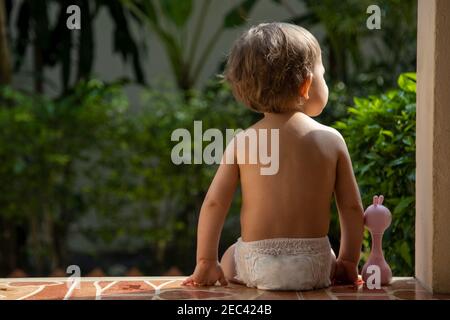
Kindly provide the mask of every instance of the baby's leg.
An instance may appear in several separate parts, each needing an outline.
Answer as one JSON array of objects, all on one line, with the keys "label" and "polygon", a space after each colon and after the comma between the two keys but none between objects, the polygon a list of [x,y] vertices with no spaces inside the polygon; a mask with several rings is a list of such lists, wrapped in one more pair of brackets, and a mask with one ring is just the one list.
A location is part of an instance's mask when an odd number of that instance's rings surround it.
[{"label": "baby's leg", "polygon": [[226,279],[231,282],[239,284],[245,284],[240,281],[235,279],[236,273],[234,256],[235,244],[233,244],[227,249],[223,255],[220,263]]},{"label": "baby's leg", "polygon": [[333,283],[334,273],[335,275],[336,263],[336,257],[334,252],[332,248],[331,250],[331,266],[330,279]]}]

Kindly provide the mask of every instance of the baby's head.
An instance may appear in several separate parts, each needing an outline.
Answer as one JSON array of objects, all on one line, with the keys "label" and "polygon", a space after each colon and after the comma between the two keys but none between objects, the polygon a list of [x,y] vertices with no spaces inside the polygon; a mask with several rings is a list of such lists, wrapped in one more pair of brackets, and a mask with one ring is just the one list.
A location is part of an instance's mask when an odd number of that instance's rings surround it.
[{"label": "baby's head", "polygon": [[225,72],[225,78],[230,84],[236,98],[253,110],[264,113],[281,113],[295,111],[301,111],[311,116],[316,116],[320,114],[325,106],[328,99],[328,88],[323,77],[324,71],[322,63],[320,46],[314,36],[304,28],[295,25],[284,23],[263,23],[249,29],[235,42],[229,55]]}]

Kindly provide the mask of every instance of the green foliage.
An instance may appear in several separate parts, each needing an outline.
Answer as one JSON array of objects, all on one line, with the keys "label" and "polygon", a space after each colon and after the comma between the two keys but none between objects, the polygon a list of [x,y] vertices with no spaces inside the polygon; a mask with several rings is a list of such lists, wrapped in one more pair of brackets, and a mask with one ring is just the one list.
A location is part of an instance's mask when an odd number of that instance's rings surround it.
[{"label": "green foliage", "polygon": [[[94,41],[95,29],[95,20],[101,8],[107,9],[113,25],[113,52],[121,55],[125,62],[131,60],[134,74],[137,82],[145,83],[144,75],[142,71],[137,41],[130,31],[130,20],[126,9],[117,1],[93,0],[25,0],[23,1],[12,1],[8,16],[9,23],[8,28],[13,31],[10,35],[16,35],[11,39],[14,61],[15,72],[22,68],[26,58],[27,51],[33,46],[34,55],[38,57],[34,60],[33,76],[36,90],[42,93],[43,85],[50,85],[44,79],[44,72],[46,68],[52,68],[59,64],[61,68],[60,82],[64,93],[81,79],[88,79],[91,75],[94,63],[95,45]],[[68,16],[66,9],[71,5],[79,5],[81,14],[82,27],[75,37],[73,30],[69,30],[66,25]],[[16,6],[18,14],[16,19],[12,13]],[[77,79],[72,83],[70,79]],[[56,19],[51,19],[54,14]]]},{"label": "green foliage", "polygon": [[[393,217],[391,226],[384,235],[384,250],[387,261],[391,266],[395,275],[413,275],[414,265],[415,167],[415,157],[416,77],[415,73],[404,73],[398,79],[398,89],[389,91],[381,95],[354,99],[354,106],[348,109],[349,117],[336,123],[335,127],[343,134],[351,155],[355,173],[365,208],[372,202],[372,196],[381,194],[385,196],[385,205],[391,210]],[[369,235],[366,231],[364,261],[369,251]]]},{"label": "green foliage", "polygon": [[[330,125],[345,115],[346,107],[353,103],[352,96],[365,96],[384,91],[395,86],[399,74],[407,70],[415,70],[416,64],[417,6],[417,0],[381,0],[376,3],[381,8],[381,29],[371,30],[366,27],[366,21],[369,16],[366,10],[373,2],[369,0],[351,0],[341,1],[325,0],[321,1],[309,0],[297,0],[304,6],[306,10],[296,10],[294,15],[288,21],[305,27],[316,35],[322,50],[327,82],[330,87],[330,93],[338,92],[338,96],[330,94],[329,104],[332,108],[326,108],[323,114],[319,118],[321,122]],[[282,0],[281,4],[288,8],[288,3]]]},{"label": "green foliage", "polygon": [[[160,0],[156,1],[146,0],[121,0],[121,4],[126,8],[141,22],[147,25],[152,32],[159,38],[168,57],[178,88],[186,92],[192,89],[196,83],[212,51],[224,32],[228,29],[241,26],[246,23],[251,12],[259,0],[241,0],[228,11],[214,28],[213,34],[204,40],[205,46],[199,44],[205,27],[206,18],[210,13],[209,9],[212,1],[208,0],[199,1],[199,15],[194,18],[193,1],[186,1]],[[188,22],[192,18],[194,25],[194,30],[189,30]],[[187,32],[191,32],[193,36],[188,42]]]},{"label": "green foliage", "polygon": [[[83,249],[85,253],[91,251],[96,255],[106,252],[131,252],[148,251],[148,258],[153,273],[161,272],[166,263],[175,263],[180,267],[190,268],[192,255],[195,250],[196,226],[199,209],[216,168],[209,165],[174,165],[171,160],[171,149],[177,143],[170,140],[174,129],[185,128],[193,134],[194,120],[203,120],[203,132],[209,128],[244,128],[250,125],[256,115],[234,101],[228,88],[221,86],[211,86],[206,92],[192,92],[188,103],[182,93],[169,88],[148,91],[142,111],[128,112],[128,105],[119,85],[107,85],[95,80],[79,83],[70,95],[62,99],[50,100],[37,95],[29,96],[4,86],[0,92],[0,160],[0,180],[5,181],[0,190],[0,220],[25,231],[28,243],[22,260],[27,261],[21,266],[42,274],[56,266],[65,267],[71,246],[69,231],[75,227],[78,233],[84,234],[91,246]],[[230,242],[238,236],[239,197],[232,208],[224,233],[226,241]],[[166,260],[169,251],[172,257]],[[1,230],[3,236],[8,230]]]},{"label": "green foliage", "polygon": [[[181,93],[167,86],[148,90],[141,110],[129,113],[127,103],[119,85],[106,85],[98,81],[81,82],[67,98],[52,100],[24,94],[5,87],[1,89],[0,134],[0,180],[10,182],[2,185],[0,192],[0,219],[28,231],[29,250],[24,252],[25,265],[41,273],[57,265],[64,265],[71,247],[67,239],[71,228],[84,235],[92,247],[84,249],[84,253],[91,251],[97,256],[103,252],[148,252],[150,272],[156,274],[173,264],[187,270],[192,266],[192,254],[195,250],[196,228],[199,209],[216,168],[209,165],[174,165],[171,160],[171,150],[176,143],[170,140],[174,129],[185,128],[193,134],[194,120],[203,120],[203,132],[209,128],[247,128],[258,116],[235,102],[228,88],[221,85],[212,85],[202,92],[192,92],[189,100]],[[411,275],[414,262],[415,106],[415,74],[404,74],[398,80],[399,88],[382,95],[354,99],[355,106],[348,109],[350,117],[335,124],[347,141],[364,204],[368,206],[374,194],[385,194],[385,202],[393,214],[393,221],[384,239],[386,257],[396,275]],[[240,196],[233,203],[223,231],[221,243],[225,246],[231,244],[239,234],[239,218]],[[339,227],[334,213],[329,237],[334,245],[338,243]],[[366,233],[363,261],[368,256],[369,238]]]},{"label": "green foliage", "polygon": [[[194,136],[194,120],[202,120],[203,132],[209,128],[217,128],[225,134],[225,128],[243,128],[248,127],[256,115],[234,101],[228,88],[215,86],[204,92],[191,92],[191,98],[187,102],[183,94],[170,88],[160,88],[147,91],[144,100],[143,109],[132,117],[128,133],[121,137],[119,141],[126,141],[128,146],[118,171],[105,180],[98,176],[94,179],[98,182],[94,187],[93,194],[95,199],[103,198],[97,211],[105,213],[101,218],[112,222],[106,234],[115,237],[125,236],[144,240],[145,246],[153,248],[158,272],[164,266],[171,263],[188,270],[193,262],[191,253],[195,252],[197,219],[202,202],[216,169],[215,165],[198,164],[174,165],[171,160],[171,150],[178,142],[170,140],[174,129],[185,128]],[[231,209],[227,224],[223,233],[223,241],[230,244],[238,235],[239,221],[237,216],[239,211],[239,196]],[[97,233],[93,230],[84,230],[92,235]],[[124,216],[125,211],[129,212]]]},{"label": "green foliage", "polygon": [[185,25],[192,11],[193,1],[191,0],[182,1],[182,2],[175,0],[161,0],[161,6],[162,10],[167,17],[169,17],[172,22],[179,27]]},{"label": "green foliage", "polygon": [[366,78],[375,80],[382,85],[389,86],[394,85],[398,74],[404,70],[408,70],[415,67],[417,12],[417,0],[382,0],[377,3],[381,10],[381,29],[371,30],[367,28],[366,21],[369,16],[366,11],[368,7],[374,3],[369,0],[349,0],[336,2],[332,0],[317,1],[313,0],[297,0],[306,6],[306,10],[289,19],[289,21],[311,29],[316,28],[323,31],[318,39],[324,53],[325,63],[331,82],[343,81],[350,85],[359,86]]},{"label": "green foliage", "polygon": [[[30,262],[36,270],[41,271],[50,265],[54,267],[60,264],[64,258],[64,248],[60,247],[59,241],[65,241],[66,232],[71,223],[83,213],[87,208],[83,193],[78,183],[80,179],[89,179],[90,172],[79,172],[78,167],[80,162],[88,161],[95,153],[107,150],[109,134],[111,130],[121,126],[127,103],[118,86],[107,86],[97,81],[81,82],[72,93],[65,98],[53,101],[37,95],[30,96],[7,87],[0,88],[0,157],[1,161],[0,178],[3,182],[0,188],[0,220],[10,222],[13,228],[20,228],[29,233],[30,255]],[[1,230],[7,233],[12,230]]]},{"label": "green foliage", "polygon": [[[9,19],[16,72],[21,69],[30,43],[35,44],[33,72],[35,91],[40,92],[52,83],[43,78],[45,68],[61,66],[62,98],[54,100],[37,95],[30,96],[6,87],[0,89],[0,178],[3,183],[0,190],[0,224],[3,228],[0,237],[0,274],[3,263],[18,264],[40,272],[56,265],[64,266],[73,245],[66,240],[71,231],[84,234],[92,247],[83,249],[100,255],[102,251],[118,252],[146,250],[152,261],[149,272],[155,274],[171,264],[190,270],[195,249],[196,224],[199,209],[216,167],[205,165],[174,165],[170,160],[170,151],[176,143],[170,141],[173,129],[186,128],[192,132],[194,120],[203,120],[203,128],[245,128],[258,117],[235,102],[227,88],[213,84],[201,92],[191,91],[216,44],[227,29],[245,26],[259,0],[240,0],[217,20],[217,26],[207,25],[206,17],[210,15],[210,0],[195,1],[153,0],[87,1],[26,0],[17,3],[17,19]],[[412,274],[413,266],[414,222],[415,74],[403,74],[398,81],[399,89],[375,96],[368,96],[393,86],[399,72],[415,68],[416,0],[382,0],[379,4],[382,10],[382,30],[368,30],[365,25],[368,0],[330,1],[298,0],[298,8],[286,1],[271,0],[292,14],[289,20],[312,30],[321,42],[330,90],[329,105],[319,119],[326,125],[345,118],[336,125],[347,139],[365,205],[370,204],[372,195],[383,193],[393,214],[393,223],[385,236],[385,253],[396,275]],[[144,82],[137,42],[131,32],[131,22],[145,23],[161,42],[168,57],[179,91],[170,87],[149,89],[143,108],[136,112],[130,112],[120,85],[106,85],[96,80],[77,82],[89,78],[94,61],[94,19],[103,7],[107,9],[114,25],[113,50],[133,64],[136,81]],[[222,245],[230,244],[239,233],[239,197],[236,197],[222,233]],[[81,6],[83,27],[77,40],[65,25],[67,15],[64,9],[71,3]],[[339,227],[334,219],[330,235],[333,244],[338,243]],[[13,241],[17,230],[26,235],[25,242]],[[349,118],[345,119],[348,106],[354,96],[370,97],[354,99],[354,107],[349,109]],[[207,27],[215,28],[206,40],[201,32]],[[49,19],[50,6],[56,9],[56,20]],[[10,254],[19,253],[20,257],[7,256],[8,246]],[[369,245],[366,234],[365,255]],[[79,57],[74,65],[74,54]]]}]

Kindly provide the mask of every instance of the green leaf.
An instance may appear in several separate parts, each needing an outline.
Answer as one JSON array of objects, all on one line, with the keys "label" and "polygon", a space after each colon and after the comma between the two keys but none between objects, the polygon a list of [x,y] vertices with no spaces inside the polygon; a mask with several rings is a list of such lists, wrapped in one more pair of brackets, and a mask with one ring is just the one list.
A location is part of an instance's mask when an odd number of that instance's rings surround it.
[{"label": "green leaf", "polygon": [[240,4],[236,6],[228,12],[224,19],[224,27],[227,28],[231,28],[235,27],[240,26],[246,23],[247,20],[250,12],[254,6],[258,1],[256,0],[245,0]]},{"label": "green leaf", "polygon": [[408,113],[415,112],[416,112],[416,103],[414,103],[406,105],[405,109]]},{"label": "green leaf", "polygon": [[410,158],[410,157],[403,156],[394,160],[389,163],[389,166],[396,166],[408,163],[412,161]]},{"label": "green leaf", "polygon": [[406,198],[402,198],[398,204],[396,206],[393,211],[393,213],[394,215],[398,215],[404,211],[409,205],[415,201],[415,198],[413,197],[404,197]]},{"label": "green leaf", "polygon": [[381,130],[380,133],[384,135],[386,135],[393,138],[394,136],[393,132],[388,130]]},{"label": "green leaf", "polygon": [[412,260],[409,246],[407,242],[405,241],[404,240],[398,248],[400,255],[407,264],[411,267],[412,265]]},{"label": "green leaf", "polygon": [[192,12],[192,0],[160,0],[162,10],[165,16],[169,18],[176,26],[181,27],[185,25],[189,18]]},{"label": "green leaf", "polygon": [[65,154],[49,154],[48,153],[47,158],[49,162],[61,165],[63,165],[67,164],[70,160],[70,156]]},{"label": "green leaf", "polygon": [[[135,40],[129,29],[129,24],[125,13],[124,6],[118,2],[110,1],[105,3],[109,10],[114,24],[114,38],[113,46],[115,52],[119,52],[124,60],[126,61],[132,58],[134,70],[136,77],[136,79],[140,84],[145,82],[140,63],[139,51]],[[89,43],[93,41],[90,39],[86,45],[89,46]]]},{"label": "green leaf", "polygon": [[369,163],[361,168],[360,173],[362,175],[366,173],[372,166],[376,164],[375,162],[369,162]]},{"label": "green leaf", "polygon": [[405,91],[410,92],[416,92],[416,74],[414,73],[404,73],[400,75],[398,79],[398,83],[399,87]]},{"label": "green leaf", "polygon": [[334,127],[342,128],[348,148],[352,158],[353,166],[363,203],[371,203],[373,195],[381,192],[385,195],[388,206],[393,212],[392,227],[388,229],[385,235],[385,239],[389,246],[385,246],[385,252],[386,260],[390,262],[394,272],[398,275],[411,275],[414,262],[414,235],[412,231],[414,227],[414,212],[415,190],[414,186],[416,165],[415,160],[415,102],[416,98],[413,91],[415,84],[415,76],[406,74],[402,76],[400,81],[403,88],[392,89],[387,93],[381,93],[368,97],[356,98],[346,118],[340,118]]},{"label": "green leaf", "polygon": [[354,103],[357,107],[362,108],[366,107],[368,105],[369,101],[366,99],[362,98],[354,97]]},{"label": "green leaf", "polygon": [[33,120],[34,118],[32,114],[28,112],[19,112],[14,115],[14,120],[17,122],[29,122]]},{"label": "green leaf", "polygon": [[145,20],[154,26],[158,26],[158,15],[156,14],[156,10],[151,0],[121,0],[122,5],[127,8],[134,17],[139,21],[145,21]]}]

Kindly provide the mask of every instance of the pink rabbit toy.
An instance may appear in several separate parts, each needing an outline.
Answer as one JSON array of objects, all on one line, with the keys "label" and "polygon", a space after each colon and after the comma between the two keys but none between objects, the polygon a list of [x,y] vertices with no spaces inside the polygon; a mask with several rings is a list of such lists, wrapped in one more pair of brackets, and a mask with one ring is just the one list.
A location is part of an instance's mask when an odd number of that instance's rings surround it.
[{"label": "pink rabbit toy", "polygon": [[365,225],[370,231],[372,238],[372,246],[370,255],[362,270],[362,277],[365,282],[367,282],[368,278],[373,274],[374,270],[367,270],[368,267],[372,265],[378,266],[380,271],[381,285],[385,285],[389,284],[392,278],[392,272],[384,257],[382,249],[382,238],[385,231],[391,223],[392,216],[388,208],[382,205],[384,199],[383,195],[373,197],[373,204],[367,208],[364,214],[364,221]]}]

